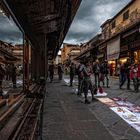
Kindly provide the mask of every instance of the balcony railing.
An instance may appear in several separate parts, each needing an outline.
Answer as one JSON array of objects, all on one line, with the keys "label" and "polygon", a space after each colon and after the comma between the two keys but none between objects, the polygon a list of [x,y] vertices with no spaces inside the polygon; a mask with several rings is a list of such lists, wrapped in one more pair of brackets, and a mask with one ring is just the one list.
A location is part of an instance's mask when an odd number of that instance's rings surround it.
[{"label": "balcony railing", "polygon": [[129,17],[130,22],[129,23],[125,25],[123,21],[121,24],[117,25],[117,26],[114,31],[115,32],[111,33],[111,37],[112,36],[119,33],[120,32],[130,27],[136,23],[140,21],[140,9],[138,9],[134,10],[130,15],[130,19]]}]

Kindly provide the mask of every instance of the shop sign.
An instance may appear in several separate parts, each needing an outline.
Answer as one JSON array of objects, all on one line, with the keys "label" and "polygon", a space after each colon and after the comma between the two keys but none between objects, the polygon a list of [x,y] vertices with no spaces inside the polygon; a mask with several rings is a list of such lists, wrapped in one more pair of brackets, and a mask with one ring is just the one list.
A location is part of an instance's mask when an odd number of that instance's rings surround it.
[{"label": "shop sign", "polygon": [[136,41],[131,44],[131,48],[135,48],[140,47],[140,40],[138,40]]},{"label": "shop sign", "polygon": [[128,51],[128,45],[123,45],[125,46],[121,46],[120,51],[121,52]]},{"label": "shop sign", "polygon": [[100,54],[96,57],[99,59],[99,58],[103,58],[104,56],[104,54]]},{"label": "shop sign", "polygon": [[121,36],[117,37],[114,39],[113,39],[107,43],[107,60],[111,60],[118,59],[119,58],[120,50],[120,37]]}]

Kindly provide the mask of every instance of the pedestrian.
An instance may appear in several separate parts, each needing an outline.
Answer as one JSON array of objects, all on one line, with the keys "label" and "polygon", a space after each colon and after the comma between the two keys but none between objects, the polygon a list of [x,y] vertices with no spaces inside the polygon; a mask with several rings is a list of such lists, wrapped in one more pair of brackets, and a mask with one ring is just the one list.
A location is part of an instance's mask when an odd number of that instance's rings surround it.
[{"label": "pedestrian", "polygon": [[126,75],[127,85],[127,89],[130,89],[130,75],[129,77],[130,73],[131,63],[130,59],[127,59],[126,64],[125,62]]},{"label": "pedestrian", "polygon": [[58,72],[59,80],[62,80],[63,74],[63,68],[61,63],[59,63],[58,66]]},{"label": "pedestrian", "polygon": [[70,64],[70,87],[73,86],[73,82],[75,73],[75,66],[73,62]]},{"label": "pedestrian", "polygon": [[104,78],[105,74],[104,63],[100,63],[99,67],[100,65],[99,78],[99,86],[97,87],[101,87],[100,86],[101,81],[104,87]]},{"label": "pedestrian", "polygon": [[52,62],[50,66],[49,64],[49,70],[50,82],[52,82],[54,77],[54,63]]},{"label": "pedestrian", "polygon": [[2,84],[5,74],[5,70],[1,63],[0,64],[0,97],[3,98],[3,93]]},{"label": "pedestrian", "polygon": [[84,78],[83,83],[83,89],[85,97],[85,104],[90,104],[90,102],[87,97],[88,93],[88,90],[90,90],[92,95],[92,101],[96,100],[94,97],[94,91],[90,76],[91,76],[92,72],[93,74],[92,68],[90,62],[91,61],[86,61],[85,63],[85,67],[83,69]]},{"label": "pedestrian", "polygon": [[133,78],[134,88],[135,92],[138,92],[138,75],[137,77],[138,69],[138,65],[136,63],[133,68]]},{"label": "pedestrian", "polygon": [[12,76],[13,88],[16,88],[17,75],[17,69],[15,64],[12,64]]},{"label": "pedestrian", "polygon": [[100,69],[99,60],[97,59],[93,65],[93,67],[92,68],[95,80],[95,85],[96,87],[100,87],[100,83],[99,78]]},{"label": "pedestrian", "polygon": [[[108,77],[109,71],[109,66],[107,60],[105,60],[103,64],[102,71],[103,69],[103,85],[105,85],[105,79],[106,81],[106,87],[109,88],[109,75]],[[101,68],[100,67],[100,69],[101,69]]]},{"label": "pedestrian", "polygon": [[77,73],[78,75],[78,93],[77,94],[78,96],[82,94],[81,93],[83,92],[83,83],[84,77],[83,70],[85,66],[84,65],[82,61],[81,61],[78,67]]},{"label": "pedestrian", "polygon": [[120,89],[122,89],[122,87],[124,84],[126,80],[126,67],[124,63],[121,67],[120,73],[121,75],[121,79],[119,87],[120,85]]}]

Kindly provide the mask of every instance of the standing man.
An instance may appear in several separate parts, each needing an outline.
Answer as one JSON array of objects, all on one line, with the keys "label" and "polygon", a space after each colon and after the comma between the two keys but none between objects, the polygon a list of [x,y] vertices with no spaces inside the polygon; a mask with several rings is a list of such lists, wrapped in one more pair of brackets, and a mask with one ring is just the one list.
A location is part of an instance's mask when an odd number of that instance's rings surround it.
[{"label": "standing man", "polygon": [[61,63],[59,63],[58,66],[58,72],[59,80],[62,80],[63,74],[63,68]]},{"label": "standing man", "polygon": [[17,69],[15,65],[16,64],[12,64],[12,76],[13,88],[16,88],[17,75]]},{"label": "standing man", "polygon": [[53,61],[51,65],[49,65],[49,69],[50,81],[52,83],[54,75],[54,66]]},{"label": "standing man", "polygon": [[82,61],[81,61],[78,67],[78,93],[77,94],[78,96],[81,95],[81,94],[83,90],[83,83],[84,77],[83,70],[85,66],[84,65]]},{"label": "standing man", "polygon": [[86,61],[85,64],[85,66],[83,70],[84,78],[83,83],[83,87],[85,98],[85,104],[90,104],[90,102],[87,97],[88,93],[89,88],[90,89],[92,96],[92,101],[96,100],[94,97],[94,91],[90,76],[92,76],[90,75],[94,72],[92,72],[92,68],[90,62],[91,61]]},{"label": "standing man", "polygon": [[71,63],[70,68],[70,88],[72,86],[75,73],[75,67],[74,63]]},{"label": "standing man", "polygon": [[109,71],[109,66],[107,61],[106,59],[103,65],[104,73],[104,81],[106,78],[106,85],[108,89],[109,87],[109,75],[108,77]]},{"label": "standing man", "polygon": [[[98,87],[100,87],[100,83],[99,78],[100,68],[99,61],[97,59],[96,61],[93,65],[93,68],[92,69],[94,74],[95,80],[95,86]],[[98,85],[99,86],[97,86],[97,85]]]},{"label": "standing man", "polygon": [[127,59],[126,63],[125,64],[126,73],[127,85],[127,89],[130,89],[130,78],[129,74],[130,76],[131,63],[130,59]]}]

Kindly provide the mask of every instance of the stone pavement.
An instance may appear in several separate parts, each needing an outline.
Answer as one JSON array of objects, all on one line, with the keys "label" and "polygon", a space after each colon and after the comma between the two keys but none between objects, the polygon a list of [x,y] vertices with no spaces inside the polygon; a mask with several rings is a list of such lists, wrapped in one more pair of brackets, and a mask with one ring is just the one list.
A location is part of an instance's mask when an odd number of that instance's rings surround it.
[{"label": "stone pavement", "polygon": [[[43,131],[43,140],[114,140],[114,139],[106,127],[98,118],[98,117],[94,111],[94,107],[95,109],[97,104],[99,107],[98,103],[94,102],[91,105],[87,105],[83,103],[81,99],[76,96],[73,91],[69,86],[66,86],[64,82],[60,82],[56,80],[55,79],[53,83],[47,83],[47,91],[44,106],[44,110]],[[107,113],[102,115],[107,117],[108,117]],[[96,108],[95,111],[97,111]]]},{"label": "stone pavement", "polygon": [[[110,110],[109,111],[108,107],[99,102],[95,105],[96,104],[91,105],[91,108],[90,108],[99,119],[104,125],[111,133],[116,139],[127,140],[140,140],[140,133],[133,128],[120,118],[120,117]],[[137,93],[134,92],[133,87],[133,83],[131,83],[131,90],[127,90],[126,87],[127,87],[125,82],[125,86],[124,84],[123,89],[119,89],[118,79],[112,78],[110,76],[110,88],[104,88],[105,92],[109,93],[108,94],[108,97],[118,97],[123,98],[136,105],[140,106],[140,91]]]},{"label": "stone pavement", "polygon": [[[116,114],[112,111],[104,104],[100,102],[95,102],[97,103],[93,103],[88,106],[89,110],[94,114],[112,135],[116,140],[140,140],[140,133],[133,128],[129,125]],[[131,88],[132,90],[127,90],[126,87],[127,87],[125,82],[125,84],[123,87],[123,89],[119,89],[118,79],[114,78],[115,77],[110,77],[110,88],[104,88],[104,91],[108,93],[107,97],[120,97],[125,99],[139,106],[140,106],[140,89],[138,93],[136,93],[133,91],[133,83],[131,83]],[[73,88],[73,92],[74,91],[76,87],[77,89],[77,84],[76,82]],[[95,80],[93,79],[92,79],[93,81]]]}]

